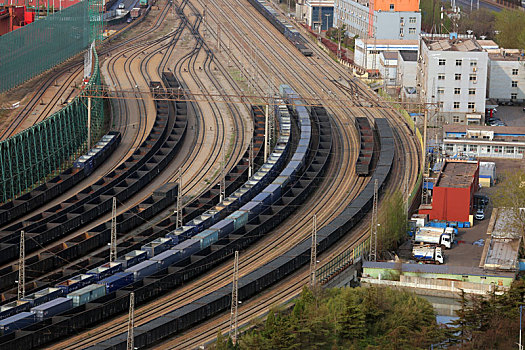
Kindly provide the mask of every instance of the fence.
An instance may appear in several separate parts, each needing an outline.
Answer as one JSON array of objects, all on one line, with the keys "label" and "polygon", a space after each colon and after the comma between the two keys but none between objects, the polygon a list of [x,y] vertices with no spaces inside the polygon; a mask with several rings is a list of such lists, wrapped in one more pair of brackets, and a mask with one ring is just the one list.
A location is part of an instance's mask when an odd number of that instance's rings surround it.
[{"label": "fence", "polygon": [[[73,159],[87,150],[87,102],[86,93],[81,93],[70,104],[43,121],[0,143],[0,188],[1,194],[0,201],[5,202],[12,199],[42,183],[50,176],[58,173],[70,165]],[[101,135],[104,123],[103,102],[101,98],[92,98],[92,104],[91,125],[92,139],[98,139]],[[92,75],[86,87],[91,95],[100,96],[100,77],[97,52],[93,49],[93,68]]]},{"label": "fence", "polygon": [[86,49],[92,41],[101,39],[102,31],[101,0],[86,0],[71,6],[4,35],[0,36],[0,92],[8,90],[36,76]]}]

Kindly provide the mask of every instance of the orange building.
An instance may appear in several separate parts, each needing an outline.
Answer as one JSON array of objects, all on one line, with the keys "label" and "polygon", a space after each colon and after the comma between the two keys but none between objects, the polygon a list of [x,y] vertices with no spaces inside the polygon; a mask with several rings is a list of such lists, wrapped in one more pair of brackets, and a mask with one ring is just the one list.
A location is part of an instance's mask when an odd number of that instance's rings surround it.
[{"label": "orange building", "polygon": [[419,0],[374,0],[374,11],[393,11],[400,12],[407,11],[405,12],[414,11],[419,11]]}]

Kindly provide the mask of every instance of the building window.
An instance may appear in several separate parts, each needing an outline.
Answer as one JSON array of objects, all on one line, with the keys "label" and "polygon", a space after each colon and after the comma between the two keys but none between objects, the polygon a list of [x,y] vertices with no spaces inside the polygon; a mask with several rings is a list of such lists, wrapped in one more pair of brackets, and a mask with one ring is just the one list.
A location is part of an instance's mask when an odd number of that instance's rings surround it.
[{"label": "building window", "polygon": [[491,147],[489,144],[486,148],[486,153],[491,153]]},{"label": "building window", "polygon": [[451,152],[455,151],[454,150],[454,149],[453,145],[449,144],[447,144],[445,145],[446,151]]},{"label": "building window", "polygon": [[476,145],[469,145],[469,152],[473,152],[477,153],[478,149],[478,146]]},{"label": "building window", "polygon": [[473,102],[468,102],[468,109],[475,109],[475,103]]},{"label": "building window", "polygon": [[455,79],[456,81],[461,80],[461,74],[456,73],[455,75]]},{"label": "building window", "polygon": [[445,75],[443,74],[438,74],[438,80],[445,80]]},{"label": "building window", "polygon": [[444,105],[443,101],[439,101],[438,104],[438,108],[442,109],[444,106]]},{"label": "building window", "polygon": [[510,154],[514,154],[514,146],[505,146],[505,153]]},{"label": "building window", "polygon": [[416,17],[409,17],[409,23],[414,24],[416,23]]},{"label": "building window", "polygon": [[409,28],[409,34],[416,34],[416,28]]},{"label": "building window", "polygon": [[471,61],[470,64],[471,67],[476,67],[477,65],[477,61]]},{"label": "building window", "polygon": [[518,69],[512,69],[512,75],[518,75]]},{"label": "building window", "polygon": [[439,94],[444,94],[444,88],[438,87],[437,92]]},{"label": "building window", "polygon": [[457,59],[456,62],[456,66],[461,66],[462,64],[462,60],[461,59]]},{"label": "building window", "polygon": [[476,93],[476,89],[474,88],[469,88],[469,95],[475,95]]},{"label": "building window", "polygon": [[477,79],[477,75],[475,74],[470,74],[469,79],[471,81],[476,81]]},{"label": "building window", "polygon": [[517,87],[518,83],[517,81],[512,81],[511,86],[512,87],[514,88]]},{"label": "building window", "polygon": [[439,59],[438,64],[440,66],[445,66],[446,62],[446,60],[444,59]]},{"label": "building window", "polygon": [[459,123],[460,121],[460,117],[455,115],[454,117],[453,115],[453,122],[455,123]]},{"label": "building window", "polygon": [[403,36],[404,32],[404,28],[402,27],[401,27],[399,32],[400,36]]},{"label": "building window", "polygon": [[511,93],[511,98],[510,96],[511,100],[513,100],[517,99],[517,93]]},{"label": "building window", "polygon": [[460,107],[460,102],[457,102],[457,101],[453,103],[453,108],[455,109],[459,109]]},{"label": "building window", "polygon": [[461,88],[454,88],[454,94],[456,95],[460,95],[461,93]]},{"label": "building window", "polygon": [[393,11],[394,9],[394,4],[390,4],[390,10]]},{"label": "building window", "polygon": [[502,153],[502,146],[493,146],[493,149],[494,153]]},{"label": "building window", "polygon": [[520,154],[524,154],[525,150],[525,147],[518,147],[517,149],[517,153]]},{"label": "building window", "polygon": [[400,17],[400,24],[403,25],[404,25],[404,17]]}]

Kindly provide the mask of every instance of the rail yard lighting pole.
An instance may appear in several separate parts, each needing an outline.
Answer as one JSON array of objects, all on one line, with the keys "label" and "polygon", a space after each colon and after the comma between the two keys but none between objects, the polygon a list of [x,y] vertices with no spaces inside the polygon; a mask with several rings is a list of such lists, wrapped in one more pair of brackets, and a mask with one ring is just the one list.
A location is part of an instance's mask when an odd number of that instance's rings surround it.
[{"label": "rail yard lighting pole", "polygon": [[264,162],[268,161],[267,160],[268,150],[268,146],[269,118],[269,104],[266,104],[265,113],[265,124],[264,143]]},{"label": "rail yard lighting pole", "polygon": [[87,146],[88,152],[91,148],[91,99],[93,98],[89,97],[88,96],[87,113],[88,111],[87,120]]},{"label": "rail yard lighting pole", "polygon": [[328,31],[329,25],[329,16],[330,18],[331,14],[325,14],[325,15],[327,19],[326,24],[327,22],[327,26],[326,30]]},{"label": "rail yard lighting pole", "polygon": [[523,350],[522,339],[522,310],[524,305],[520,305],[519,307],[520,315],[519,323],[520,327],[519,336],[519,340],[518,347],[519,345],[519,350]]}]

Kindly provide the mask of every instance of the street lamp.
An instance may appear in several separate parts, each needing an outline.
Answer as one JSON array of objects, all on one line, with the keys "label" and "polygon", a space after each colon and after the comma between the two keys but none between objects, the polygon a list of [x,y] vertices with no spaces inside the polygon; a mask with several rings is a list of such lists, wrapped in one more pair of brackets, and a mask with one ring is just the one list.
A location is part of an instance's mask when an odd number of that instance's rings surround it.
[{"label": "street lamp", "polygon": [[331,17],[331,14],[325,14],[325,15],[327,18],[327,30],[328,32],[329,19],[328,19],[330,15]]}]

